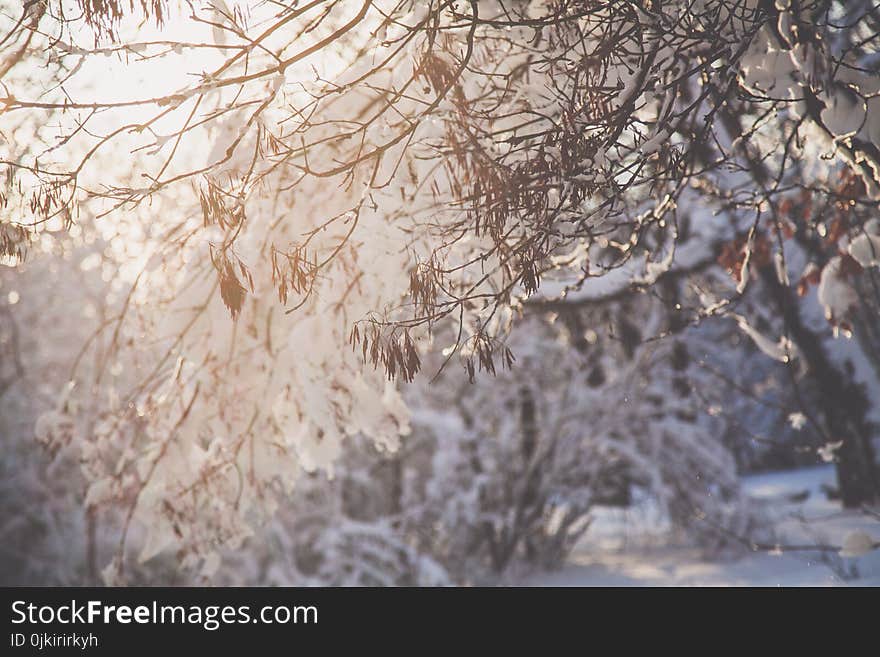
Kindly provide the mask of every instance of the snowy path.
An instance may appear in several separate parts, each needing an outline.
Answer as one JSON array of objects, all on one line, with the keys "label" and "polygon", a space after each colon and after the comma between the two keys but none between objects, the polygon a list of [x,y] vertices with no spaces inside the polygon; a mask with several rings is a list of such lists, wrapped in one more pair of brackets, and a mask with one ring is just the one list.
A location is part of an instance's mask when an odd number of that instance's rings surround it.
[{"label": "snowy path", "polygon": [[[532,576],[521,582],[529,586],[880,586],[880,549],[859,558],[844,559],[833,555],[837,568],[832,568],[814,552],[785,553],[776,555],[763,552],[728,561],[705,561],[694,548],[669,546],[666,529],[650,509],[636,510],[606,510],[601,513],[584,543],[578,547],[561,570]],[[834,467],[818,467],[794,471],[756,475],[744,479],[744,485],[752,497],[766,504],[777,531],[786,543],[825,543],[839,545],[847,533],[856,529],[865,530],[877,539],[880,535],[880,523],[856,512],[842,511],[837,503],[827,500],[821,489],[823,483],[834,484]],[[808,490],[810,497],[799,503],[786,502],[785,497]],[[845,570],[856,569],[857,578],[842,577],[841,567]]]}]

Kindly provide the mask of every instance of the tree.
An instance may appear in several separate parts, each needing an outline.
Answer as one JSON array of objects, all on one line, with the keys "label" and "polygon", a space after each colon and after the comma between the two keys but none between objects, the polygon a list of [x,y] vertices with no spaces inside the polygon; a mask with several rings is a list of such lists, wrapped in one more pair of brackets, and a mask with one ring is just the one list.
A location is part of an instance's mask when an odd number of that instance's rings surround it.
[{"label": "tree", "polygon": [[[875,402],[835,358],[820,328],[808,328],[793,288],[818,283],[817,295],[832,326],[858,335],[860,349],[876,362],[876,228],[870,220],[878,205],[880,121],[876,65],[877,11],[868,3],[719,0],[664,2],[384,0],[193,5],[37,0],[3,20],[3,133],[6,137],[3,254],[19,258],[28,239],[73,225],[109,240],[123,290],[96,334],[101,356],[73,372],[76,385],[39,427],[47,442],[82,445],[91,505],[124,504],[126,530],[134,519],[153,529],[145,555],[174,544],[197,561],[214,561],[212,544],[242,541],[251,515],[277,501],[273,481],[293,486],[300,468],[332,470],[350,437],[359,433],[392,450],[409,430],[409,415],[395,381],[413,381],[433,337],[453,324],[444,364],[459,359],[470,377],[514,363],[509,331],[532,306],[575,307],[585,299],[666,288],[678,300],[663,334],[703,321],[733,321],[769,356],[787,365],[794,384],[818,382],[821,407],[802,411],[838,451],[842,495],[851,507],[877,499],[878,481],[869,415]],[[771,339],[752,317],[770,306],[783,320]],[[816,260],[792,286],[789,272],[797,260]],[[729,269],[734,281],[716,276],[721,266]],[[104,82],[139,79],[140,86]]]}]

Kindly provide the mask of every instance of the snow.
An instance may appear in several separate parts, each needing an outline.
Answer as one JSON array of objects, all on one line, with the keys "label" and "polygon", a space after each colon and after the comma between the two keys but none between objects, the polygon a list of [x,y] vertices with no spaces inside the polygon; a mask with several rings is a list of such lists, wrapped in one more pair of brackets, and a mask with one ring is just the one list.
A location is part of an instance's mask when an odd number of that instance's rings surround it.
[{"label": "snow", "polygon": [[[842,510],[839,504],[826,498],[822,486],[836,483],[834,467],[829,465],[790,471],[769,473],[744,477],[743,485],[753,499],[764,506],[782,545],[821,544],[843,545],[843,554],[862,554],[857,557],[846,557],[831,553],[824,558],[818,551],[748,553],[741,558],[709,559],[694,548],[676,543],[653,508],[644,504],[630,510],[604,509],[597,516],[591,529],[561,570],[526,577],[519,584],[526,586],[880,586],[880,550],[867,551],[867,537],[880,542],[880,522],[857,511]],[[792,502],[792,496],[809,492],[807,500]]]},{"label": "snow", "polygon": [[732,312],[730,316],[735,319],[743,332],[750,336],[758,348],[768,356],[781,362],[788,362],[796,355],[796,347],[787,336],[780,337],[776,343],[751,326],[745,318]]},{"label": "snow", "polygon": [[835,256],[828,263],[823,270],[821,275],[817,293],[820,304],[824,307],[825,315],[829,321],[838,322],[848,314],[850,310],[858,304],[858,297],[855,291],[849,284],[843,272],[843,262],[840,256]]},{"label": "snow", "polygon": [[848,248],[850,254],[861,266],[866,268],[880,265],[880,220],[876,219],[871,219],[864,225],[864,233],[859,235],[853,239]]}]

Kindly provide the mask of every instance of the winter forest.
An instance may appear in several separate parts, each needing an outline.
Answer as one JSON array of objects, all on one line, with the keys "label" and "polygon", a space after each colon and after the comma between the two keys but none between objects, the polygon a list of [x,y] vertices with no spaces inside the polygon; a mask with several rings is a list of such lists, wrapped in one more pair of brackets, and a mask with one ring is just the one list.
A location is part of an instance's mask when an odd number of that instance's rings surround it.
[{"label": "winter forest", "polygon": [[0,0],[0,583],[42,585],[790,585],[880,585],[880,1],[849,0]]}]

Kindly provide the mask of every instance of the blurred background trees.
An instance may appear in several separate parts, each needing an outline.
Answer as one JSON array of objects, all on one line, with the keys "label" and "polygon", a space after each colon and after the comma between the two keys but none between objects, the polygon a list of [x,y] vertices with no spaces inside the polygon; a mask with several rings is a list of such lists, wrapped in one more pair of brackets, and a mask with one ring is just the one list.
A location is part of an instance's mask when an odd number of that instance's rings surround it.
[{"label": "blurred background trees", "polygon": [[834,462],[842,506],[867,513],[878,503],[880,183],[880,88],[877,9],[869,2],[723,0],[601,3],[584,0],[485,1],[117,2],[35,0],[3,8],[0,27],[0,195],[0,421],[5,442],[3,516],[5,577],[27,581],[184,581],[190,578],[348,584],[489,583],[561,564],[602,506],[628,507],[649,498],[674,529],[712,554],[769,541],[771,532],[740,489],[738,475],[761,469]]}]

